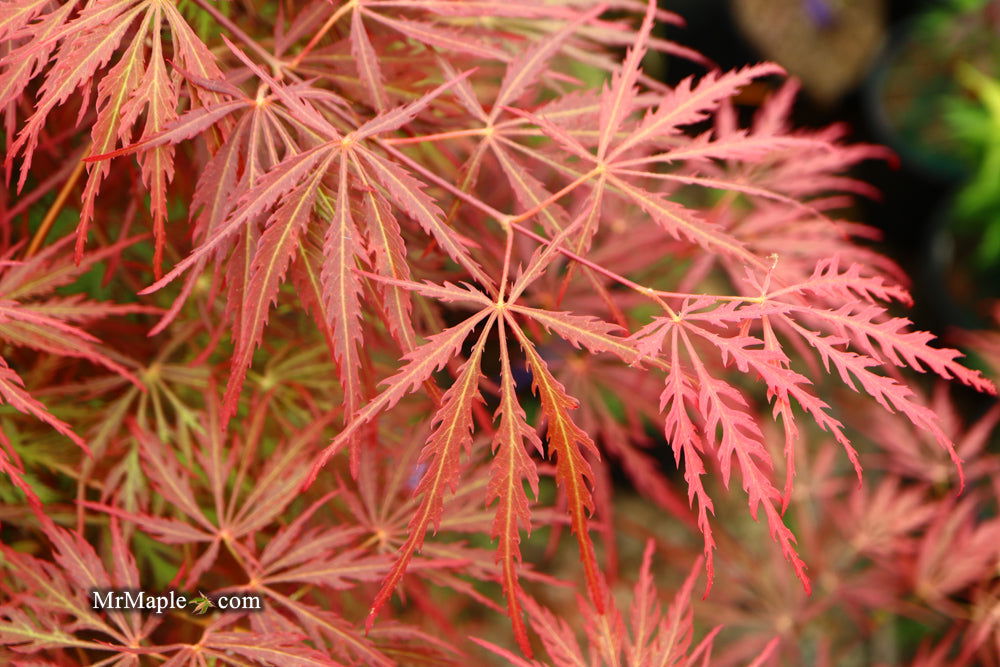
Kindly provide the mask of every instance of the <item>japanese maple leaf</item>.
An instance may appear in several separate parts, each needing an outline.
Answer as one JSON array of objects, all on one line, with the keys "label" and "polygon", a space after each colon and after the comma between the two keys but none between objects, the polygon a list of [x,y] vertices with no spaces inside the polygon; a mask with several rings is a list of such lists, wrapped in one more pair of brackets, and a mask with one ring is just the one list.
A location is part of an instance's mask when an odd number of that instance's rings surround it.
[{"label": "japanese maple leaf", "polygon": [[[391,277],[406,276],[402,260],[403,244],[388,201],[407,213],[457,262],[487,285],[491,282],[471,257],[461,237],[441,222],[439,210],[407,173],[365,145],[373,136],[401,127],[455,82],[447,82],[414,102],[388,111],[343,134],[292,87],[283,86],[256,66],[235,46],[230,45],[236,55],[260,78],[314,138],[312,147],[294,151],[256,178],[250,188],[227,200],[216,228],[208,228],[202,244],[145,292],[156,291],[188,270],[198,270],[207,258],[231,246],[234,239],[244,236],[236,248],[244,254],[234,266],[238,270],[240,291],[232,295],[233,308],[238,308],[232,374],[227,389],[224,414],[227,419],[235,412],[236,404],[255,347],[259,344],[270,308],[293,260],[300,261],[301,281],[314,288],[302,296],[314,314],[320,314],[339,366],[349,414],[358,404],[362,395],[358,358],[361,285],[353,269],[359,261],[367,261],[359,239],[363,237],[352,212],[352,187],[362,187],[368,207],[368,236],[375,255],[375,268],[385,270]],[[409,335],[407,303],[396,297],[390,320],[405,339]],[[313,221],[323,233],[322,260],[303,242]],[[256,237],[256,221],[270,210],[262,232]]]},{"label": "japanese maple leaf", "polygon": [[410,521],[408,538],[398,553],[397,560],[375,600],[368,620],[369,626],[397,586],[415,552],[422,547],[427,531],[440,526],[444,496],[458,485],[461,453],[469,455],[473,437],[473,407],[480,401],[481,361],[487,338],[494,329],[499,333],[501,377],[499,415],[500,421],[494,441],[495,456],[488,500],[499,499],[492,535],[499,538],[497,559],[502,563],[504,588],[519,643],[526,652],[530,650],[521,615],[516,570],[520,558],[519,527],[527,524],[529,503],[522,484],[526,480],[535,488],[538,472],[525,449],[526,445],[541,452],[541,442],[525,420],[525,414],[516,396],[516,386],[510,360],[508,330],[517,342],[530,370],[546,424],[550,456],[556,457],[556,478],[566,496],[572,529],[577,539],[592,601],[599,610],[604,608],[604,593],[588,528],[588,512],[594,511],[590,488],[591,470],[585,455],[599,456],[591,437],[576,425],[571,413],[578,405],[554,376],[515,317],[531,320],[577,346],[583,346],[593,352],[610,352],[631,363],[637,359],[636,350],[614,334],[617,327],[592,317],[536,309],[516,303],[528,285],[542,275],[565,238],[579,226],[579,219],[535,254],[519,276],[507,288],[510,254],[505,263],[502,287],[495,299],[467,285],[417,283],[378,278],[440,301],[472,306],[476,312],[465,320],[429,337],[427,342],[406,355],[404,367],[384,382],[386,389],[358,411],[317,460],[305,485],[312,483],[325,463],[349,442],[357,430],[431,378],[433,374],[458,354],[467,338],[473,337],[473,346],[451,386],[444,393],[432,422],[434,427],[420,458],[428,466],[415,489],[422,501]]},{"label": "japanese maple leaf", "polygon": [[[931,334],[908,331],[909,321],[888,317],[878,300],[899,297],[899,290],[879,277],[865,277],[855,267],[842,272],[836,259],[821,263],[809,278],[793,286],[777,288],[751,279],[760,297],[720,301],[708,295],[684,300],[679,309],[655,320],[632,336],[640,351],[671,364],[661,403],[667,411],[666,432],[678,456],[682,450],[689,466],[689,493],[700,501],[699,519],[706,538],[706,557],[711,568],[711,534],[706,520],[711,504],[698,479],[705,466],[700,462],[706,439],[719,460],[723,482],[728,484],[733,456],[737,462],[754,515],[763,506],[772,535],[808,589],[804,565],[794,549],[795,537],[782,521],[776,503],[787,504],[794,467],[794,447],[799,434],[791,404],[796,403],[823,429],[831,433],[845,449],[860,478],[861,464],[840,422],[829,414],[829,406],[816,395],[809,379],[792,369],[792,360],[783,350],[780,334],[786,331],[816,351],[825,369],[836,368],[843,384],[872,396],[885,410],[902,412],[912,424],[928,432],[958,465],[959,461],[951,441],[941,427],[937,415],[918,400],[913,391],[890,376],[877,374],[873,369],[892,365],[931,370],[945,378],[955,378],[981,391],[996,391],[984,377],[957,364],[958,351],[931,347]],[[783,498],[770,480],[771,459],[764,445],[763,434],[744,393],[709,369],[705,354],[716,356],[723,366],[733,365],[743,373],[751,373],[767,386],[767,395],[785,428],[786,484]],[[747,334],[751,324],[761,326],[760,337]],[[840,305],[835,310],[828,307],[820,299],[835,299]],[[692,385],[679,373],[683,368],[697,379]]]},{"label": "japanese maple leaf", "polygon": [[[521,156],[519,138],[540,136],[540,131],[531,129],[524,114],[510,108],[537,88],[542,75],[548,71],[550,62],[574,38],[600,22],[597,18],[606,7],[599,5],[569,21],[557,31],[544,37],[509,63],[489,111],[484,108],[471,86],[465,81],[458,81],[455,87],[457,100],[468,113],[474,127],[458,131],[386,140],[387,145],[398,146],[413,143],[469,138],[480,139],[460,171],[457,188],[464,193],[472,191],[488,157],[492,157],[524,211],[512,219],[516,222],[536,216],[550,234],[554,235],[569,223],[569,216],[557,202],[579,182],[555,194],[550,193]],[[588,133],[580,119],[593,115],[597,107],[596,99],[584,92],[547,105],[538,113],[547,119],[569,125],[567,132],[572,136],[577,128]],[[589,204],[590,212],[583,224],[584,229],[593,227],[600,212],[600,193]],[[592,284],[610,301],[606,288],[591,276]],[[449,219],[454,218],[461,201],[456,200],[449,212]],[[454,72],[447,63],[442,62],[446,72]]]},{"label": "japanese maple leaf", "polygon": [[[869,187],[839,173],[864,160],[892,158],[883,147],[842,143],[843,129],[834,127],[811,130],[790,130],[788,120],[798,86],[789,80],[762,105],[749,129],[740,128],[731,100],[724,101],[715,115],[713,129],[691,140],[687,148],[678,148],[670,154],[677,156],[674,185],[708,187],[724,193],[704,216],[725,230],[759,258],[778,256],[781,260],[769,270],[772,281],[785,285],[805,280],[819,263],[837,255],[847,265],[857,264],[858,269],[904,286],[909,280],[896,264],[857,241],[881,238],[877,229],[837,218],[837,211],[849,205],[850,199],[844,193],[878,196]],[[715,264],[720,263],[738,289],[746,289],[746,258],[726,253],[690,253],[699,268],[684,281],[687,290]],[[735,149],[748,151],[742,158],[726,159],[722,147],[731,144]],[[753,159],[754,145],[758,155]]]},{"label": "japanese maple leaf", "polygon": [[[173,60],[204,79],[221,77],[213,56],[187,25],[174,3],[157,0],[122,0],[82,3],[72,0],[45,12],[39,4],[14,13],[7,38],[16,41],[31,36],[0,61],[0,109],[22,94],[32,79],[49,66],[32,114],[26,121],[5,157],[9,177],[14,158],[21,154],[19,188],[24,186],[39,136],[51,111],[79,90],[83,93],[81,113],[88,109],[92,81],[125,44],[117,59],[97,84],[97,116],[91,131],[91,153],[105,155],[118,145],[129,144],[140,116],[145,119],[140,135],[146,138],[160,131],[176,114],[179,92],[167,69],[162,32],[170,30]],[[165,238],[166,188],[173,175],[173,148],[166,145],[143,152],[139,157],[143,179],[150,192],[156,245],[153,268],[159,273]],[[76,258],[80,261],[100,184],[108,173],[109,163],[101,162],[90,166],[77,233]],[[40,15],[35,25],[27,23],[35,15]]]},{"label": "japanese maple leaf", "polygon": [[[633,589],[627,624],[614,599],[609,599],[607,609],[599,612],[589,601],[579,600],[586,631],[586,644],[581,645],[571,625],[527,596],[523,598],[532,626],[536,631],[550,659],[550,664],[565,667],[592,664],[593,660],[599,660],[600,664],[639,667],[650,665],[674,665],[681,667],[706,664],[711,655],[714,642],[722,626],[715,626],[698,643],[694,643],[694,615],[691,606],[691,594],[702,563],[696,562],[666,611],[661,607],[653,580],[652,567],[654,545],[651,539],[646,546],[636,583]],[[543,663],[524,659],[490,642],[474,637],[473,641],[518,667],[534,667]],[[763,664],[779,645],[776,637],[767,644],[754,659],[753,664]]]},{"label": "japanese maple leaf", "polygon": [[[170,122],[158,133],[126,148],[87,159],[102,160],[176,144],[196,136],[211,127],[229,128],[228,133],[200,176],[191,207],[194,238],[199,241],[212,240],[236,205],[251,193],[255,183],[265,174],[302,149],[294,137],[311,132],[309,126],[297,120],[294,112],[284,108],[277,96],[261,85],[255,98],[247,96],[238,88],[226,82],[208,80],[185,73],[197,86],[217,93],[217,100],[189,111]],[[261,241],[260,227],[267,221],[267,210],[246,216],[244,223],[209,254],[202,255],[188,273],[180,294],[151,333],[155,336],[176,319],[212,256],[229,258],[215,270],[224,280],[226,295],[224,318],[230,325],[234,346],[245,356],[253,352],[255,340],[244,340],[257,330],[247,326],[246,318],[254,316],[243,296],[260,286],[251,286],[253,261]],[[336,352],[333,328],[322,295],[317,254],[303,234],[292,268],[294,281],[303,287],[299,294],[324,334],[332,352]],[[238,391],[243,378],[233,380],[234,391]]]},{"label": "japanese maple leaf", "polygon": [[[534,123],[565,153],[561,160],[529,146],[507,142],[507,146],[531,157],[573,180],[550,199],[561,198],[586,184],[590,192],[586,205],[587,217],[573,248],[578,252],[588,249],[597,230],[606,193],[611,193],[635,204],[673,235],[696,243],[707,251],[730,255],[761,269],[766,265],[731,236],[693,211],[638,184],[645,179],[656,181],[675,178],[668,172],[650,170],[653,165],[713,158],[740,159],[758,159],[760,152],[759,142],[754,146],[749,139],[736,147],[730,142],[717,146],[712,141],[695,155],[687,154],[688,145],[682,134],[682,128],[709,118],[721,101],[730,97],[755,78],[782,72],[776,65],[764,64],[725,74],[710,73],[697,83],[688,78],[671,92],[661,96],[658,105],[637,124],[631,123],[631,115],[647,103],[640,103],[636,86],[640,77],[639,65],[646,51],[655,16],[656,3],[649,1],[645,18],[634,44],[609,87],[604,88],[599,100],[598,133],[584,138],[574,136],[559,126],[558,118],[511,109]],[[553,203],[547,200],[531,209],[532,213]],[[773,147],[781,142],[773,138],[769,143]]]}]

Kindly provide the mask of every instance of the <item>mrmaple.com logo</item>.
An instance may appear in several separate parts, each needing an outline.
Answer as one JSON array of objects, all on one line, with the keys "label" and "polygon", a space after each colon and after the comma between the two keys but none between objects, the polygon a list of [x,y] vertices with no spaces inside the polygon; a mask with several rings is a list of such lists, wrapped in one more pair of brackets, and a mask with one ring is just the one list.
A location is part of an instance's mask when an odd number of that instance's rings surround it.
[{"label": "mrmaple.com logo", "polygon": [[121,589],[91,590],[90,595],[91,608],[96,611],[104,610],[121,611],[144,611],[159,615],[169,610],[182,609],[190,609],[192,613],[201,614],[212,608],[222,611],[259,611],[263,609],[263,600],[259,594],[223,594],[210,597],[200,592],[198,596],[189,597],[176,591],[168,591],[157,594],[151,594],[141,590]]}]

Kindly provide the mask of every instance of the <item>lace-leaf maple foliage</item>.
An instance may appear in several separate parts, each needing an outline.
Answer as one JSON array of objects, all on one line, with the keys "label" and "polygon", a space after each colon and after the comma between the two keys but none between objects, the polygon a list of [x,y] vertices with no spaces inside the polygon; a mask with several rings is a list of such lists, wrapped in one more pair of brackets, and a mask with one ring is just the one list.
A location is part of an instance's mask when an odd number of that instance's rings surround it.
[{"label": "lace-leaf maple foliage", "polygon": [[[31,455],[26,438],[41,427],[24,420],[6,421],[0,464],[31,507],[4,519],[33,540],[35,555],[4,546],[4,566],[30,574],[4,585],[27,606],[0,606],[0,641],[18,654],[137,663],[150,655],[172,664],[299,664],[447,662],[483,648],[516,664],[530,664],[534,646],[558,664],[583,664],[575,632],[524,587],[565,583],[523,554],[526,537],[545,527],[556,551],[565,525],[575,539],[585,591],[582,622],[593,655],[608,664],[687,664],[709,659],[719,627],[695,642],[691,592],[702,570],[711,597],[722,503],[735,472],[754,520],[761,514],[776,548],[808,594],[810,565],[783,515],[796,504],[796,460],[818,440],[841,448],[860,481],[863,466],[840,386],[925,434],[954,465],[956,487],[963,485],[962,449],[906,369],[934,374],[992,394],[993,384],[891,310],[911,302],[901,270],[866,244],[878,234],[846,219],[853,196],[873,193],[845,172],[856,163],[888,155],[878,147],[845,143],[843,127],[797,131],[787,121],[797,87],[772,63],[718,72],[692,51],[654,36],[656,23],[680,21],[651,2],[386,0],[174,3],[161,0],[0,1],[0,92],[14,211],[47,202],[51,208],[29,244],[18,244],[14,214],[4,214],[0,339],[45,354],[24,378],[2,361],[0,397],[84,447]],[[661,614],[652,575],[654,541],[645,550],[627,632],[613,593],[619,559],[613,472],[619,468],[642,497],[700,535],[700,552],[669,610]],[[69,582],[138,587],[141,573],[165,585],[259,592],[269,604],[264,613],[221,616],[206,624],[96,615]],[[435,587],[509,615],[515,646],[503,647],[433,608]],[[665,54],[706,64],[706,73],[669,88],[643,72],[642,62]],[[38,300],[103,260],[109,303],[74,296]],[[378,619],[399,590],[439,627],[432,631],[397,607],[401,622]],[[762,665],[790,643],[768,632],[751,649],[728,653]],[[77,206],[76,229],[35,256],[60,210]],[[733,101],[748,85],[772,91],[747,124]],[[131,317],[129,328],[107,328],[108,349],[79,325],[112,315]],[[58,357],[80,358],[113,375],[81,380]],[[989,559],[977,557],[949,595],[974,585]],[[86,158],[63,168],[59,156],[74,149]],[[894,472],[916,453],[892,451]],[[74,503],[67,517],[48,517],[62,501]],[[969,499],[954,520],[974,522]],[[148,218],[152,237],[129,235]]]}]

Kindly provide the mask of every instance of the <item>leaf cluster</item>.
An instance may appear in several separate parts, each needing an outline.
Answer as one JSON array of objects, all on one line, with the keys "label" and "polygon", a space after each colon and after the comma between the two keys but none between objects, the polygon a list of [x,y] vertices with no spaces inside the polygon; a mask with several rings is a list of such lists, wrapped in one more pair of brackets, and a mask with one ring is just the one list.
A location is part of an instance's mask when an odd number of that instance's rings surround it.
[{"label": "leaf cluster", "polygon": [[[901,270],[871,247],[876,231],[849,220],[853,197],[875,194],[847,172],[860,161],[887,157],[880,147],[847,143],[844,129],[795,130],[787,120],[797,89],[773,63],[720,72],[687,48],[655,37],[655,24],[680,20],[651,1],[405,0],[234,2],[224,10],[209,0],[0,0],[0,108],[5,118],[7,191],[0,224],[0,400],[0,468],[13,483],[4,523],[0,658],[54,664],[465,664],[494,657],[527,666],[543,653],[558,665],[802,664],[810,655],[838,659],[858,646],[815,641],[815,626],[828,622],[856,640],[876,633],[860,620],[875,610],[924,622],[937,641],[911,653],[970,662],[996,649],[997,461],[986,445],[998,419],[995,407],[967,427],[941,388],[929,398],[915,371],[995,396],[992,382],[897,312],[912,303]],[[93,611],[86,593],[107,588],[190,590],[197,605],[159,616]],[[706,64],[706,73],[669,88],[643,73],[645,58],[682,57]],[[207,603],[221,592],[260,594],[265,611],[225,613]],[[663,561],[677,564],[674,601],[665,608],[657,591]],[[752,114],[737,107],[741,91],[754,84],[771,92]],[[59,214],[71,213],[77,229],[45,245]],[[100,300],[86,293],[84,274],[104,267]],[[996,343],[985,333],[967,339],[987,351]]]}]

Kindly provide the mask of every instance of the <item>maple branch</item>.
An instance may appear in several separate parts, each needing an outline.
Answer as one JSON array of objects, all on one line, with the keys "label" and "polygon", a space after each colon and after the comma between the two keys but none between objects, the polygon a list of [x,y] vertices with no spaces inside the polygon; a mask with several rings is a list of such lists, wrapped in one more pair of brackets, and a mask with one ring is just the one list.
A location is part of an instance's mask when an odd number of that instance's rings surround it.
[{"label": "maple branch", "polygon": [[252,570],[246,560],[238,551],[234,546],[231,534],[229,534],[228,529],[222,534],[220,534],[218,539],[224,544],[228,552],[248,576],[249,576]]},{"label": "maple branch", "polygon": [[[641,285],[577,254],[561,246],[557,246],[556,251],[569,259],[575,261],[607,278],[619,283],[653,300],[674,318],[674,311],[661,299],[658,291],[646,286]],[[538,242],[547,246],[552,245],[552,241],[534,232],[517,222],[509,222],[509,226]]]},{"label": "maple branch", "polygon": [[437,133],[425,135],[383,139],[384,143],[390,145],[402,145],[443,140],[445,139],[465,137],[470,136],[485,136],[488,132],[488,128],[474,128]]},{"label": "maple branch", "polygon": [[307,44],[288,65],[292,69],[296,68],[304,58],[319,42],[344,14],[356,8],[357,4],[356,0],[350,0],[336,11],[313,36]]},{"label": "maple branch", "polygon": [[[25,260],[29,259],[36,254],[65,204],[67,199],[83,172],[85,164],[83,160],[79,160],[58,194],[55,200],[46,213],[39,227],[36,231],[27,248],[24,255]],[[90,152],[88,147],[83,154]]]},{"label": "maple branch", "polygon": [[477,208],[485,214],[498,220],[506,219],[508,216],[497,209],[475,197],[463,191],[450,182],[408,156],[400,150],[391,145],[384,139],[376,139],[377,143],[381,146],[391,155],[400,160],[426,178],[432,181],[465,202]]},{"label": "maple branch", "polygon": [[560,190],[528,210],[519,214],[508,220],[508,223],[511,224],[525,220],[533,216],[571,192],[601,171],[601,167],[596,167],[589,172],[583,174]]}]

